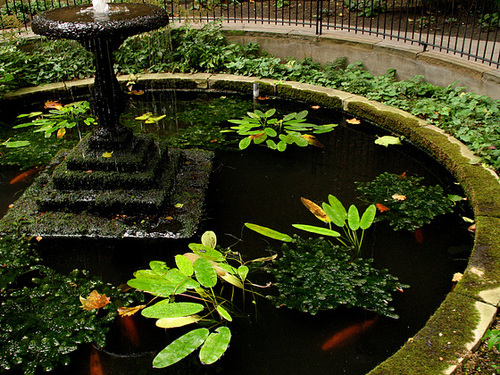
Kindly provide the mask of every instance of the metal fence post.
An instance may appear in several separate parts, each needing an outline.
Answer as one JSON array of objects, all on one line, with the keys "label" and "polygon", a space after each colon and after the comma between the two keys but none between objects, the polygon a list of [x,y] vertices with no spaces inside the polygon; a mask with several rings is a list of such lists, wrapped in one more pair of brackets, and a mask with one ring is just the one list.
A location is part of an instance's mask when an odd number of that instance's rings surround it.
[{"label": "metal fence post", "polygon": [[322,33],[322,23],[323,19],[322,15],[323,11],[323,0],[317,0],[316,3],[316,33],[317,35],[321,35]]}]

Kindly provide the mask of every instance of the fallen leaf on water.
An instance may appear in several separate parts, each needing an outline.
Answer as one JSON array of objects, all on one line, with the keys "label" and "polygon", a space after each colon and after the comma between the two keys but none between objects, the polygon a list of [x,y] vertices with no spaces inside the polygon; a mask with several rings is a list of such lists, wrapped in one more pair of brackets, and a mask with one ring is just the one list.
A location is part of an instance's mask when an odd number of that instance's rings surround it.
[{"label": "fallen leaf on water", "polygon": [[392,197],[393,199],[401,201],[406,200],[406,196],[404,195],[399,194],[396,194],[392,195]]},{"label": "fallen leaf on water", "polygon": [[166,220],[173,220],[173,217],[172,216],[168,216],[167,215]]},{"label": "fallen leaf on water", "polygon": [[173,206],[176,208],[182,208],[184,205],[185,204],[179,203],[178,203]]},{"label": "fallen leaf on water", "polygon": [[37,242],[40,242],[42,240],[42,236],[38,236],[35,238]]},{"label": "fallen leaf on water", "polygon": [[378,210],[382,213],[390,210],[389,208],[382,204],[378,203],[375,204],[375,205]]},{"label": "fallen leaf on water", "polygon": [[135,314],[137,312],[141,310],[147,306],[145,305],[137,305],[139,306],[129,307],[119,307],[117,310],[120,316],[131,316]]},{"label": "fallen leaf on water", "polygon": [[92,310],[101,308],[110,303],[110,298],[108,297],[104,294],[100,294],[95,290],[93,290],[87,298],[79,297],[81,303],[84,310]]},{"label": "fallen leaf on water", "polygon": [[472,233],[475,233],[476,228],[476,224],[472,224],[472,225],[468,227],[468,231]]},{"label": "fallen leaf on water", "polygon": [[355,125],[359,124],[362,122],[359,119],[353,118],[351,119],[346,120],[347,123]]},{"label": "fallen leaf on water", "polygon": [[9,204],[8,208],[13,208],[14,206],[14,204]]},{"label": "fallen leaf on water", "polygon": [[397,176],[399,177],[397,178],[402,178],[406,177],[406,171],[401,174]]},{"label": "fallen leaf on water", "polygon": [[260,100],[269,100],[270,98],[271,97],[263,96],[258,96],[257,99]]},{"label": "fallen leaf on water", "polygon": [[301,201],[308,210],[316,217],[320,220],[321,220],[325,222],[329,222],[331,221],[322,208],[318,205],[310,200],[306,198],[301,197]]},{"label": "fallen leaf on water", "polygon": [[44,106],[45,109],[55,109],[59,110],[63,108],[63,105],[61,104],[57,101],[47,101]]},{"label": "fallen leaf on water", "polygon": [[102,155],[102,157],[109,158],[113,155],[113,151],[109,152],[104,152]]},{"label": "fallen leaf on water", "polygon": [[57,139],[61,139],[66,133],[66,129],[65,128],[62,128],[58,129],[58,130],[56,134]]},{"label": "fallen leaf on water", "polygon": [[128,93],[128,94],[133,95],[139,96],[140,95],[144,95],[145,92],[142,90],[130,90]]},{"label": "fallen leaf on water", "polygon": [[311,109],[317,110],[321,108],[321,106],[319,105],[313,105],[312,104]]},{"label": "fallen leaf on water", "polygon": [[457,282],[461,280],[463,276],[463,274],[461,273],[456,273],[453,275],[452,282]]},{"label": "fallen leaf on water", "polygon": [[375,144],[381,145],[382,146],[387,147],[390,145],[402,145],[401,141],[399,137],[391,136],[382,136],[384,137],[380,137],[375,140]]},{"label": "fallen leaf on water", "polygon": [[322,148],[325,146],[320,142],[319,142],[315,136],[307,134],[302,134],[304,135],[300,135],[305,139],[306,139],[309,144],[320,148]]}]

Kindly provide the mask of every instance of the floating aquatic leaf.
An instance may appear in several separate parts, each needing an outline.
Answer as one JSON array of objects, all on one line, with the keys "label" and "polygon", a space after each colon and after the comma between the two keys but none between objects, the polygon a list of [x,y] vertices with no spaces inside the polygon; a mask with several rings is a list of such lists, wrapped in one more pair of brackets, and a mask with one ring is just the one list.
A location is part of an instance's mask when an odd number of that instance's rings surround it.
[{"label": "floating aquatic leaf", "polygon": [[375,144],[381,145],[382,146],[387,147],[390,145],[402,145],[401,140],[399,137],[391,136],[382,136],[384,137],[380,137],[375,140]]},{"label": "floating aquatic leaf", "polygon": [[181,273],[186,276],[192,276],[194,272],[193,264],[190,260],[190,259],[183,255],[179,254],[178,253],[175,257],[175,261],[178,268]]},{"label": "floating aquatic leaf", "polygon": [[217,311],[222,318],[228,320],[228,321],[232,321],[232,318],[230,314],[220,305],[219,304],[216,308]]},{"label": "floating aquatic leaf", "polygon": [[293,238],[286,234],[284,234],[266,227],[250,223],[245,223],[245,226],[250,229],[260,234],[268,237],[274,239],[279,240],[285,242],[292,242]]},{"label": "floating aquatic leaf", "polygon": [[201,362],[206,365],[212,364],[221,358],[221,357],[226,351],[229,345],[231,338],[231,332],[228,327],[222,326],[224,327],[218,327],[215,331],[210,334],[203,345],[200,350],[199,357]]},{"label": "floating aquatic leaf", "polygon": [[175,318],[189,316],[196,314],[200,312],[204,309],[204,305],[198,303],[186,302],[171,302],[167,299],[166,299],[146,308],[142,312],[142,316],[149,318],[154,318],[158,319],[163,318]]},{"label": "floating aquatic leaf", "polygon": [[205,231],[202,236],[201,239],[201,243],[204,245],[213,248],[214,250],[217,244],[217,237],[214,231]]},{"label": "floating aquatic leaf", "polygon": [[389,208],[382,204],[378,203],[375,204],[375,205],[378,210],[382,213],[390,210]]},{"label": "floating aquatic leaf", "polygon": [[195,261],[194,266],[195,275],[198,282],[203,286],[207,288],[210,288],[216,285],[217,281],[217,274],[212,264],[208,260],[203,258],[200,258]]},{"label": "floating aquatic leaf", "polygon": [[402,201],[406,200],[407,197],[405,195],[397,194],[393,194],[391,197],[396,200]]},{"label": "floating aquatic leaf", "polygon": [[93,290],[87,298],[79,297],[81,303],[84,310],[97,310],[101,308],[110,303],[110,298],[108,297],[104,294],[100,294],[95,290]]},{"label": "floating aquatic leaf", "polygon": [[66,129],[65,128],[61,128],[57,130],[56,137],[57,139],[61,139],[66,133]]},{"label": "floating aquatic leaf", "polygon": [[192,316],[187,316],[172,318],[161,318],[156,321],[155,325],[158,327],[166,329],[172,328],[176,328],[181,327],[198,322],[202,319],[200,316],[196,315]]},{"label": "floating aquatic leaf", "polygon": [[362,122],[358,119],[354,118],[350,119],[347,119],[346,122],[350,124],[356,125],[361,123]]},{"label": "floating aquatic leaf", "polygon": [[203,344],[209,335],[209,330],[205,328],[198,328],[187,333],[175,340],[157,354],[153,361],[153,367],[158,368],[163,368],[171,365],[179,361],[187,356]]}]

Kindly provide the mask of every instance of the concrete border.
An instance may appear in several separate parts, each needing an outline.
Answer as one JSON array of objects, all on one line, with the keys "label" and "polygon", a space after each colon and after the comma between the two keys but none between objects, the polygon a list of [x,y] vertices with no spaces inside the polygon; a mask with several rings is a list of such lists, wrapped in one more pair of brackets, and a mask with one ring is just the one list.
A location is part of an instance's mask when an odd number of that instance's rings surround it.
[{"label": "concrete border", "polygon": [[[437,128],[408,113],[362,97],[337,90],[295,82],[278,83],[271,80],[227,75],[193,74],[148,74],[139,77],[138,84],[160,86],[164,88],[193,88],[205,90],[231,90],[248,93],[252,93],[253,83],[258,82],[262,93],[300,100],[344,110],[357,117],[365,118],[393,132],[404,136],[430,154],[448,168],[462,186],[474,210],[477,227],[474,248],[463,277],[422,329],[397,352],[370,372],[369,375],[426,374],[451,374],[462,361],[467,353],[476,347],[495,316],[500,302],[500,184],[496,174],[479,163],[477,158],[460,142]],[[91,80],[55,84],[39,88],[23,89],[5,96],[2,102],[9,104],[20,98],[26,100],[41,94],[74,95],[77,90],[88,90]],[[123,82],[128,77],[121,77]]]},{"label": "concrete border", "polygon": [[470,91],[489,96],[494,99],[500,99],[500,71],[493,67],[460,56],[434,50],[426,50],[421,46],[373,36],[342,31],[324,30],[322,35],[315,35],[314,30],[310,28],[273,25],[262,26],[243,22],[241,23],[222,23],[222,29],[229,42],[243,44],[251,42],[257,43],[265,51],[282,59],[290,57],[301,59],[308,57],[313,57],[315,61],[325,64],[333,61],[337,58],[346,57],[349,64],[361,61],[367,70],[376,75],[385,74],[389,68],[397,67],[397,78],[403,80],[422,74],[427,82],[444,87],[457,82],[458,86],[464,86]]}]

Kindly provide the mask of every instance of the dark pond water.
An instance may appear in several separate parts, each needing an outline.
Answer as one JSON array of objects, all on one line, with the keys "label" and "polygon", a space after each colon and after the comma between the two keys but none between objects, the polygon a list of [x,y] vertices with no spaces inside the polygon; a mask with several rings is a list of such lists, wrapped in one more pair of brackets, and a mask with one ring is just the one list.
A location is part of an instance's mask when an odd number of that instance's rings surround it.
[{"label": "dark pond water", "polygon": [[[365,311],[341,309],[312,316],[287,309],[277,309],[264,299],[259,299],[256,310],[249,305],[230,327],[233,333],[231,345],[221,361],[209,367],[199,365],[196,358],[189,358],[172,368],[161,370],[150,368],[154,352],[160,349],[174,337],[175,333],[166,334],[145,321],[137,321],[144,329],[141,339],[144,346],[134,353],[118,334],[105,350],[117,356],[101,355],[105,374],[311,374],[364,374],[395,352],[422,327],[452,287],[451,278],[454,273],[463,271],[472,240],[458,214],[436,218],[432,225],[425,226],[423,242],[418,243],[410,232],[393,232],[386,223],[378,223],[368,230],[364,244],[363,255],[375,258],[375,265],[380,268],[387,268],[404,283],[411,285],[410,289],[396,295],[392,304],[400,316],[398,320],[381,317],[368,329],[342,345],[325,351],[321,347],[333,335],[343,329],[372,318],[373,314]],[[310,108],[309,121],[315,123],[340,123],[335,131],[320,138],[325,148],[288,149],[284,154],[256,146],[244,151],[217,151],[206,206],[206,217],[200,229],[216,231],[221,246],[231,246],[247,259],[268,255],[267,245],[279,246],[244,228],[243,223],[253,222],[292,234],[292,223],[319,224],[300,202],[302,196],[317,201],[325,201],[329,193],[337,196],[345,205],[356,203],[355,181],[370,181],[383,172],[422,176],[427,185],[441,184],[448,193],[461,193],[449,174],[424,153],[407,143],[402,146],[383,147],[373,144],[377,136],[385,135],[384,131],[369,124],[349,125],[344,120],[350,117],[324,109],[312,110],[310,104],[273,101],[268,105],[288,111]],[[144,267],[152,260],[171,260],[175,254],[187,251],[187,241],[65,241],[47,242],[43,251],[45,260],[59,271],[65,272],[75,268],[85,268],[113,283],[124,283],[131,278],[134,270]],[[75,354],[71,366],[56,372],[60,374],[88,374],[88,347]],[[0,203],[3,211],[23,187],[9,187],[10,171],[3,171]],[[172,109],[167,100],[156,97],[155,114]],[[168,132],[179,125],[159,124]],[[182,107],[181,94],[177,94],[176,110]],[[257,275],[257,281],[263,282],[270,278],[266,275]],[[209,95],[199,95],[199,101],[209,100]]]}]

